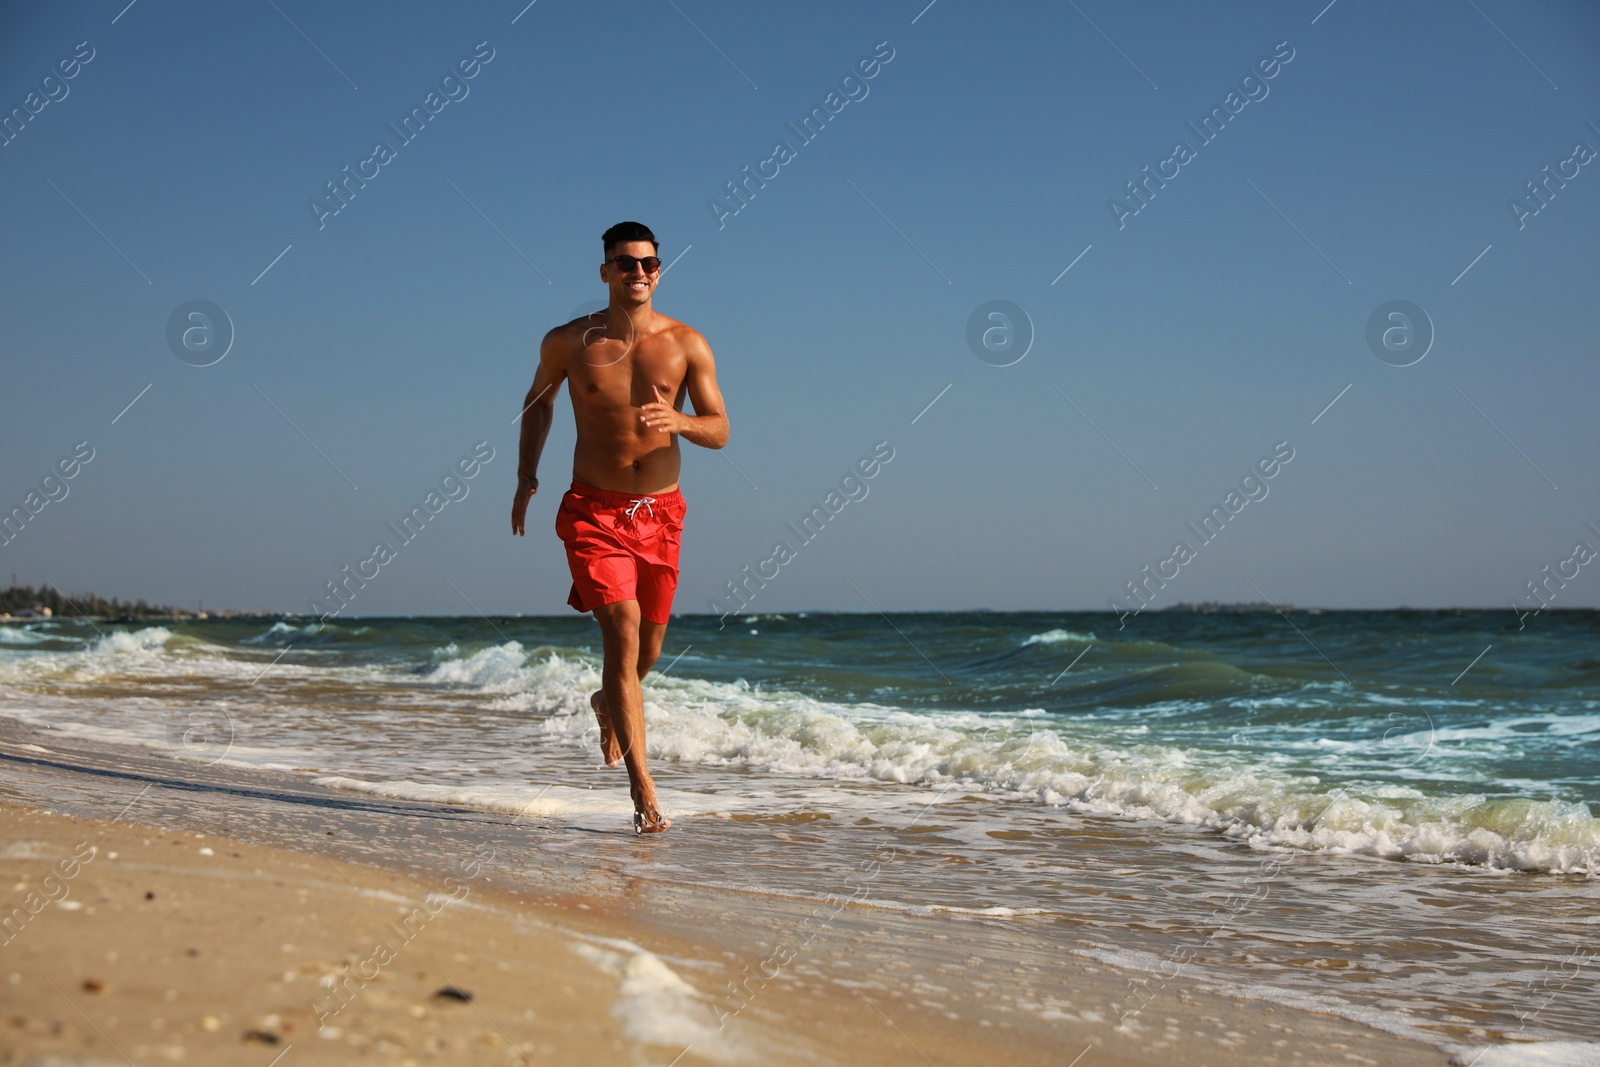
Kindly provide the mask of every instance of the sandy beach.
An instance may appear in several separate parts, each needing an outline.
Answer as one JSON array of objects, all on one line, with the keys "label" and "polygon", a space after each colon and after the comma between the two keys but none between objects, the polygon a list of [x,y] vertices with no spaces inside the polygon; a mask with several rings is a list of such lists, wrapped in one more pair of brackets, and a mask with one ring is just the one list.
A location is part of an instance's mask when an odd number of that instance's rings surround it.
[{"label": "sandy beach", "polygon": [[[178,827],[78,818],[5,802],[0,811],[8,915],[0,1064],[303,1063],[930,1063],[1231,1064],[1241,1063],[1444,1064],[1439,1051],[1327,1016],[1199,996],[1182,978],[1164,982],[1132,1026],[985,1012],[983,990],[1021,979],[1037,983],[1062,1004],[1114,1003],[1125,997],[1128,975],[1074,958],[978,957],[971,930],[945,916],[908,920],[847,905],[784,967],[778,933],[806,911],[791,902],[699,894],[701,910],[723,920],[686,931],[678,904],[642,885],[561,896],[512,891],[503,885],[505,856],[482,854],[482,869],[449,884],[350,861],[336,828],[316,855]],[[898,996],[910,969],[920,996]],[[768,962],[766,980],[751,976],[751,958]]]}]

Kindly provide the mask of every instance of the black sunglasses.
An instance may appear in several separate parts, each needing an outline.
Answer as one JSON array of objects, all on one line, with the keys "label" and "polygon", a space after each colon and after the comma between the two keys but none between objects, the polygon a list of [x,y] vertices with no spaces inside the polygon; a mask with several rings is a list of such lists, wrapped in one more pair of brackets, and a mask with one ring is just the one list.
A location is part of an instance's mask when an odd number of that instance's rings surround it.
[{"label": "black sunglasses", "polygon": [[652,256],[639,258],[628,255],[617,255],[605,261],[607,263],[614,263],[623,274],[631,273],[636,266],[642,266],[646,273],[652,273],[658,270],[661,265],[660,257]]}]

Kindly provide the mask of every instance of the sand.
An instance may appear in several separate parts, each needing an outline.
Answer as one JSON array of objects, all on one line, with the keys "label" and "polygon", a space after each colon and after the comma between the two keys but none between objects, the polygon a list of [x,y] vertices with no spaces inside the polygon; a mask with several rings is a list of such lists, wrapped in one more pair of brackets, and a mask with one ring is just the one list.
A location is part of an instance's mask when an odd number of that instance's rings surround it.
[{"label": "sand", "polygon": [[[1444,1053],[1337,1018],[1201,994],[1173,978],[1128,1026],[1062,1011],[984,1017],[984,988],[1041,979],[1039,971],[1065,1004],[1124,1000],[1130,976],[1082,960],[978,959],[951,923],[929,918],[911,926],[848,905],[802,944],[800,905],[729,893],[721,928],[682,931],[687,911],[657,922],[658,894],[580,897],[503,889],[493,849],[463,856],[453,876],[422,878],[337,858],[334,849],[300,852],[194,832],[66,816],[0,803],[0,902],[7,910],[0,961],[0,1064],[285,1064],[783,1063],[1076,1064],[1081,1067],[1217,1063],[1445,1064]],[[894,994],[907,983],[877,984],[874,970],[911,968],[918,998]]]}]

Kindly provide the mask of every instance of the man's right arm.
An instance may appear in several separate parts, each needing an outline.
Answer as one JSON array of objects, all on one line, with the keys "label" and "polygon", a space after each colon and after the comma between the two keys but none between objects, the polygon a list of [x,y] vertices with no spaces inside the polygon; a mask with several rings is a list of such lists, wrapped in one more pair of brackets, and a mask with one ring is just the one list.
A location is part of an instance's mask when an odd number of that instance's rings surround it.
[{"label": "man's right arm", "polygon": [[524,535],[527,506],[538,487],[537,466],[553,420],[555,398],[566,375],[562,329],[558,327],[546,334],[541,344],[539,367],[524,401],[519,451],[518,480],[513,506],[512,527],[514,535]]}]

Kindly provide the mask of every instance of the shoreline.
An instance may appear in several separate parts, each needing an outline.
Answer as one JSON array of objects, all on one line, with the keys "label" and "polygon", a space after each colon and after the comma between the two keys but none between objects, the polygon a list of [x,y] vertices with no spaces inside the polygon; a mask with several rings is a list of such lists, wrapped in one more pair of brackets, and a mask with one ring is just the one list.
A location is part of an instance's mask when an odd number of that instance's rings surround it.
[{"label": "shoreline", "polygon": [[[1214,604],[1207,602],[1179,602],[1155,609],[1150,613],[1172,615],[1271,615],[1279,613],[1308,615],[1371,614],[1450,615],[1499,615],[1511,609],[1493,606],[1454,606],[1432,607],[1396,606],[1377,608],[1326,607],[1314,605]],[[259,609],[177,609],[173,612],[137,615],[59,614],[12,614],[0,612],[0,623],[83,622],[117,624],[211,621],[318,620],[318,616],[309,612]],[[401,621],[413,619],[525,619],[564,620],[585,618],[565,612],[492,612],[488,613],[436,612],[397,614],[342,613],[336,618],[346,621]],[[910,609],[888,612],[892,616],[982,615],[991,616],[1087,616],[1117,619],[1119,612],[1098,608],[1074,609],[1034,608],[971,608],[957,610],[935,609]],[[876,612],[796,608],[753,611],[747,618],[786,616],[874,616]],[[1551,606],[1536,613],[1547,615],[1600,614],[1600,606]],[[718,619],[717,612],[672,612],[672,619]]]},{"label": "shoreline", "polygon": [[[170,779],[173,761],[122,758],[122,766],[81,767],[0,746],[0,822],[9,910],[53,873],[68,894],[43,906],[0,952],[9,1009],[1,1064],[52,1054],[116,1062],[110,1041],[143,1062],[265,1063],[292,1043],[296,1061],[343,1062],[359,1051],[393,1062],[468,1063],[561,1060],[679,1063],[827,1062],[1062,1063],[1083,1052],[1085,1065],[1192,1063],[1447,1064],[1447,1052],[1334,1015],[1213,995],[1185,976],[1135,972],[1066,952],[1022,919],[992,925],[954,914],[904,914],[846,901],[842,884],[834,906],[640,877],[635,870],[671,858],[670,843],[463,810],[313,792],[276,793],[268,776],[226,768]],[[86,843],[96,854],[63,883],[61,863]],[[433,863],[390,843],[407,834],[425,839]],[[666,834],[703,837],[717,825],[691,821]],[[447,985],[473,992],[471,1003],[433,996]],[[313,997],[333,1013],[319,1032]],[[1134,987],[1144,989],[1135,1011],[1126,1010]]]}]

